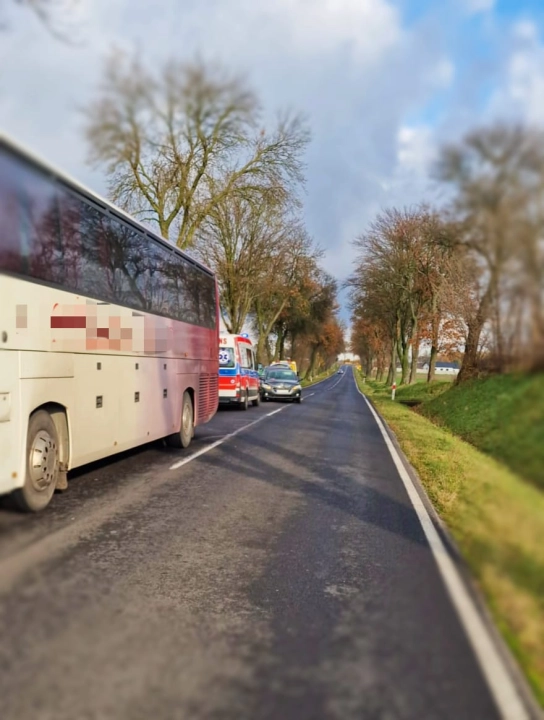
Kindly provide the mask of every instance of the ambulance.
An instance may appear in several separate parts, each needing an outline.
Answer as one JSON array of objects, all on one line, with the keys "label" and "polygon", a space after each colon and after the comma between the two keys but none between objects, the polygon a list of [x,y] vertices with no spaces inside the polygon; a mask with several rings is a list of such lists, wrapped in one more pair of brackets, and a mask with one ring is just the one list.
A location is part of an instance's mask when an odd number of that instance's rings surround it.
[{"label": "ambulance", "polygon": [[219,404],[224,405],[230,404],[238,406],[242,410],[247,410],[251,404],[257,407],[260,403],[260,381],[255,354],[255,349],[248,335],[221,334],[219,340]]}]

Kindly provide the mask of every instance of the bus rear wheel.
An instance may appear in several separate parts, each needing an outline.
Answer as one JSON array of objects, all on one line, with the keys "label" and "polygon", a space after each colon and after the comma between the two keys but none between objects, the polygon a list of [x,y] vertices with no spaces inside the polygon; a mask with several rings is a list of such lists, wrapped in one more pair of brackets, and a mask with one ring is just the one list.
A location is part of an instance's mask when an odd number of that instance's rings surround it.
[{"label": "bus rear wheel", "polygon": [[246,390],[243,396],[243,399],[240,400],[239,409],[243,411],[247,411],[249,407],[249,402],[248,391]]},{"label": "bus rear wheel", "polygon": [[194,415],[192,399],[190,393],[185,391],[183,396],[181,416],[181,426],[179,432],[171,434],[166,438],[167,442],[171,447],[182,448],[188,448],[194,435]]},{"label": "bus rear wheel", "polygon": [[27,435],[26,468],[24,486],[12,492],[11,499],[14,506],[22,512],[38,512],[46,508],[54,494],[59,475],[59,445],[57,429],[49,413],[44,410],[39,410],[30,416]]}]

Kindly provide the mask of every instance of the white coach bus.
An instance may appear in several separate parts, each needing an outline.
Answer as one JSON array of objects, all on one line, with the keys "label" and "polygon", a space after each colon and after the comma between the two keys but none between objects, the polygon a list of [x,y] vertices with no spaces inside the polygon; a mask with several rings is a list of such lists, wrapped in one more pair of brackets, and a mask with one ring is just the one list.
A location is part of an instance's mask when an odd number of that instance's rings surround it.
[{"label": "white coach bus", "polygon": [[25,512],[45,509],[57,489],[65,489],[69,469],[165,436],[173,445],[186,448],[193,436],[194,426],[212,419],[218,404],[218,300],[216,282],[212,273],[112,205],[36,159],[0,136],[0,494],[10,494],[10,501]]}]

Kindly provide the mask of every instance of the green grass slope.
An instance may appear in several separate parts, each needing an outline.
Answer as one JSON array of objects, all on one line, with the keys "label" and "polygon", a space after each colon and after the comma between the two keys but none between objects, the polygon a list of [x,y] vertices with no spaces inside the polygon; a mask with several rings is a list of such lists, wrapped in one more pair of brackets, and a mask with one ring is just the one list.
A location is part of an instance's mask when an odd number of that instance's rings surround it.
[{"label": "green grass slope", "polygon": [[436,380],[430,383],[424,381],[415,383],[411,385],[405,385],[397,388],[396,393],[396,399],[405,404],[413,405],[422,403],[438,396],[451,389],[452,385],[451,380]]},{"label": "green grass slope", "polygon": [[[445,386],[438,381],[429,385],[405,387],[398,389],[396,401],[392,403],[390,389],[372,380],[364,382],[358,372],[356,376],[361,390],[368,395],[395,434],[410,462],[418,473],[432,502],[453,535],[485,598],[502,634],[522,666],[540,702],[544,708],[544,538],[544,494],[539,486],[524,481],[522,475],[528,466],[536,468],[534,477],[539,479],[538,466],[542,467],[542,378],[493,378],[460,388]],[[523,465],[517,473],[457,436],[475,435],[481,440],[493,438],[498,442],[508,436],[512,461]],[[511,423],[506,427],[497,421],[497,406],[504,413],[511,413]],[[424,416],[430,410],[441,419],[436,423]],[[416,409],[406,406],[417,400],[423,401]],[[457,432],[442,426],[449,419]]]},{"label": "green grass slope", "polygon": [[[420,391],[422,403],[418,408],[419,412],[437,424],[444,426],[483,452],[501,461],[527,480],[544,489],[544,373],[530,375],[508,375],[491,377],[448,388],[437,386],[434,395],[430,390]],[[399,400],[404,399],[401,393]]]}]

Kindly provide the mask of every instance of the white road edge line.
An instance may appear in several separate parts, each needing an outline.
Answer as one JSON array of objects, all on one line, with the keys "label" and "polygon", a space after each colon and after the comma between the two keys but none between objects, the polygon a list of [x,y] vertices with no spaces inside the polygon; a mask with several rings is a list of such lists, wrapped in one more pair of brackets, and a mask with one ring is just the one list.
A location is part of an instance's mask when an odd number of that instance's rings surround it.
[{"label": "white road edge line", "polygon": [[412,504],[434,557],[448,593],[462,624],[501,716],[505,720],[531,720],[525,707],[510,674],[507,669],[462,579],[444,545],[405,467],[380,418],[369,401],[359,388],[353,375],[356,388],[368,406],[379,428]]},{"label": "white road edge line", "polygon": [[267,418],[268,418],[284,410],[289,405],[284,405],[284,406],[264,415],[226,435],[220,439],[204,447],[170,466],[169,470],[174,470],[183,466],[204,454],[221,445],[228,440],[232,438],[248,428],[253,426]]}]

